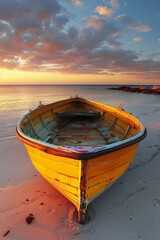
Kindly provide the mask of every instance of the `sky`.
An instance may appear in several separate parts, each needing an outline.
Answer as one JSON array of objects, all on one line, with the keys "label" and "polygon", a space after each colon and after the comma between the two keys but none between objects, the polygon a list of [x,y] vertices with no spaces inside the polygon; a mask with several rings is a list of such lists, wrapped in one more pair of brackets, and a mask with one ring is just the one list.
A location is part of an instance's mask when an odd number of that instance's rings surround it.
[{"label": "sky", "polygon": [[0,84],[141,84],[160,85],[160,0],[88,0],[84,1],[80,0],[8,0],[0,0]]}]

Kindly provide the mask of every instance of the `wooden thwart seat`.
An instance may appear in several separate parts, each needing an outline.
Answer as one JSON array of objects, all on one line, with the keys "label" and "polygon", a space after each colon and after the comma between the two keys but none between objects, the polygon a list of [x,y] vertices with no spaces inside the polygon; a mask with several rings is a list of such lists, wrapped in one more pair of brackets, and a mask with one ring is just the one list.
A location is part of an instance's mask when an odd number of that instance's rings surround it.
[{"label": "wooden thwart seat", "polygon": [[63,118],[71,118],[80,117],[89,118],[93,118],[97,117],[96,118],[101,116],[100,113],[90,112],[73,112],[66,111],[62,112],[56,112],[55,114],[57,117],[62,119]]}]

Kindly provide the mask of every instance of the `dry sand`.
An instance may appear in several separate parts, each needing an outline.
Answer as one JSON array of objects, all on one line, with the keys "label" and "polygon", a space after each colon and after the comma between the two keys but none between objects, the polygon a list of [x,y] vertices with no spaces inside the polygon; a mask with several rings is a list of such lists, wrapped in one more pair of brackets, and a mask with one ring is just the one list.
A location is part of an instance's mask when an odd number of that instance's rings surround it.
[{"label": "dry sand", "polygon": [[[57,191],[46,182],[37,172],[32,165],[27,154],[23,144],[18,141],[14,135],[12,138],[1,139],[0,146],[0,239],[19,240],[68,240],[72,239],[87,240],[126,240],[131,239],[156,240],[160,240],[160,144],[160,104],[153,105],[148,103],[146,107],[141,108],[136,112],[136,116],[147,126],[148,134],[147,138],[141,143],[134,161],[129,170],[108,190],[98,198],[90,205],[89,210],[91,214],[91,220],[85,225],[78,225],[76,217],[76,212],[74,206]],[[25,223],[25,219],[29,214],[33,214],[35,220],[30,224]],[[4,238],[5,233],[7,234]]]}]

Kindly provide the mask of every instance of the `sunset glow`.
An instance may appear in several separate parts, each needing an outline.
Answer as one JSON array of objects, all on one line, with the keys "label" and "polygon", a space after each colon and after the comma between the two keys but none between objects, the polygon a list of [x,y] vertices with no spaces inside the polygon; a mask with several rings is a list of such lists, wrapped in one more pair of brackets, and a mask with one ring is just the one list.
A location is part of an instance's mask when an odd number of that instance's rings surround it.
[{"label": "sunset glow", "polygon": [[160,84],[160,35],[158,29],[160,2],[156,0],[153,7],[152,2],[148,2],[147,7],[144,0],[140,2],[129,0],[122,2],[119,0],[111,0],[105,3],[102,1],[89,1],[65,0],[61,1],[53,0],[27,1],[23,0],[6,0],[0,2],[0,84],[104,84]]}]

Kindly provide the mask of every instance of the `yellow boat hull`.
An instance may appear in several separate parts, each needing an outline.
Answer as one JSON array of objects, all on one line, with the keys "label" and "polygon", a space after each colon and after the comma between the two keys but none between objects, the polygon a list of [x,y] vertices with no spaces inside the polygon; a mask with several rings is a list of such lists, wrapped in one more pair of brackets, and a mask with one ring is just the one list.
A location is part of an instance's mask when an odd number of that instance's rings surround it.
[{"label": "yellow boat hull", "polygon": [[132,162],[134,158],[139,144],[138,143],[123,149],[98,157],[88,160],[80,160],[58,156],[47,153],[26,144],[25,145],[31,160],[34,166],[43,177],[60,192],[69,200],[75,205],[78,211],[80,211],[82,200],[83,195],[83,203],[85,203],[84,211],[86,211],[89,203],[103,192],[124,173]]},{"label": "yellow boat hull", "polygon": [[146,130],[138,120],[129,114],[118,108],[114,108],[106,105],[90,101],[78,97],[43,106],[41,106],[25,115],[19,122],[17,126],[17,136],[24,144],[34,166],[46,180],[74,204],[78,212],[78,221],[84,224],[88,204],[114,183],[128,168],[134,158],[140,141],[146,137]]}]

